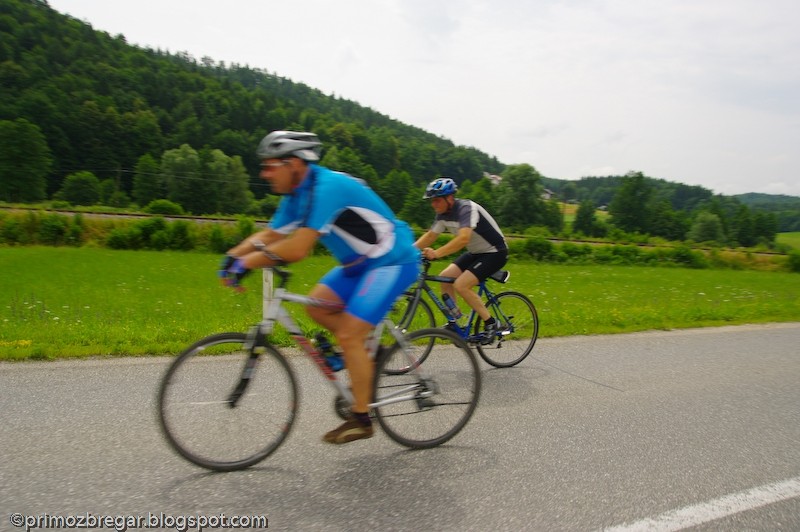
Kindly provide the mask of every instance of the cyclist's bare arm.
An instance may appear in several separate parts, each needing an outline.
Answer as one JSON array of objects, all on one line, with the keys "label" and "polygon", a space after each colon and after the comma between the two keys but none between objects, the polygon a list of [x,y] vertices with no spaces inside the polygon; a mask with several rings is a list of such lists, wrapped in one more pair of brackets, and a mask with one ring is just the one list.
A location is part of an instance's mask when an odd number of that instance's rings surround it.
[{"label": "cyclist's bare arm", "polygon": [[286,237],[286,235],[276,232],[270,228],[266,228],[253,234],[229,250],[228,254],[237,257],[253,252],[266,245],[271,244]]},{"label": "cyclist's bare arm", "polygon": [[431,245],[438,237],[440,233],[429,230],[418,239],[414,244],[417,248],[421,250]]},{"label": "cyclist's bare arm", "polygon": [[[253,269],[301,261],[311,252],[320,235],[316,230],[308,228],[301,228],[287,236],[268,229],[256,234],[232,249],[229,253],[242,259],[244,266],[249,269]],[[267,245],[264,249],[258,249],[253,240],[258,240]]]},{"label": "cyclist's bare arm", "polygon": [[[433,260],[441,258],[456,252],[464,248],[470,240],[473,230],[469,227],[461,227],[456,235],[448,242],[439,248],[435,250],[423,246],[423,255],[428,259]],[[421,241],[426,235],[420,238]]]}]

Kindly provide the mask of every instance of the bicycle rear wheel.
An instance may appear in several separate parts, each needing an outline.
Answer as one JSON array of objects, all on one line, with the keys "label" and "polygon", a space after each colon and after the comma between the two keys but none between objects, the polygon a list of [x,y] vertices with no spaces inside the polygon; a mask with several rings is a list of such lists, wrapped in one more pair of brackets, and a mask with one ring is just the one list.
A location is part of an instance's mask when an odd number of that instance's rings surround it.
[{"label": "bicycle rear wheel", "polygon": [[[389,437],[400,444],[414,448],[428,448],[438,446],[454,437],[468,422],[477,405],[481,387],[481,378],[477,361],[469,346],[453,332],[442,329],[425,329],[407,333],[408,352],[396,344],[377,361],[375,384],[376,403],[397,401],[375,407],[374,412],[378,422]],[[402,362],[409,370],[403,373],[396,373],[385,369],[401,365],[400,359],[410,356],[418,362]],[[428,351],[424,361],[420,362],[420,354]]]},{"label": "bicycle rear wheel", "polygon": [[[404,333],[429,328],[435,328],[434,315],[428,302],[423,299],[419,300],[416,309],[412,309],[410,305],[413,300],[413,296],[407,293],[398,298],[387,317]],[[388,372],[398,374],[407,372],[409,368],[404,357],[397,357],[384,368]],[[389,330],[384,330],[381,340],[381,345],[388,346],[393,346],[397,342]],[[423,361],[433,347],[434,338],[431,338],[426,349],[420,349],[418,353],[419,361]]]},{"label": "bicycle rear wheel", "polygon": [[[175,359],[162,379],[158,399],[158,411],[161,427],[168,442],[179,454],[194,464],[216,471],[229,471],[243,469],[260,462],[277,449],[286,438],[294,422],[298,403],[297,384],[293,373],[284,357],[272,345],[256,346],[256,362],[250,373],[247,367],[251,352],[245,347],[246,335],[242,333],[223,333],[204,338],[188,348]],[[235,389],[243,392],[238,400],[231,400]],[[250,377],[242,391],[243,377],[249,373]]]},{"label": "bicycle rear wheel", "polygon": [[[524,295],[518,292],[509,291],[498,294],[491,300],[487,302],[487,308],[499,325],[498,334],[491,344],[485,345],[477,345],[478,354],[489,364],[496,367],[511,367],[523,361],[530,353],[538,337],[539,324],[537,312],[533,303]],[[478,319],[473,333],[477,335],[481,333],[482,321]]]}]

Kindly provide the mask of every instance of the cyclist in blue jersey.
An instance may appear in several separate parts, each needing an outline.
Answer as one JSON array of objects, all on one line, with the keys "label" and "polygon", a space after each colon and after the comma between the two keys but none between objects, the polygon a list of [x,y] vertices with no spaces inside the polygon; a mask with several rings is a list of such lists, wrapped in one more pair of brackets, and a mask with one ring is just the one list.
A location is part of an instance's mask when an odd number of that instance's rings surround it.
[{"label": "cyclist in blue jersey", "polygon": [[366,342],[370,332],[385,316],[393,303],[418,276],[420,268],[420,253],[414,246],[413,234],[405,222],[399,221],[384,201],[360,179],[315,164],[321,155],[321,143],[314,133],[275,130],[264,137],[257,150],[261,165],[260,177],[269,182],[273,193],[282,195],[278,208],[268,227],[256,233],[231,249],[223,259],[220,274],[227,286],[238,287],[240,279],[252,269],[300,261],[310,254],[318,240],[327,248],[340,264],[327,273],[310,292],[310,296],[344,304],[343,310],[336,312],[317,307],[307,307],[310,317],[332,333],[342,348],[354,395],[353,417],[323,436],[323,440],[330,443],[345,443],[374,435],[367,404],[371,401],[374,362],[367,354]]},{"label": "cyclist in blue jersey", "polygon": [[[497,324],[474,289],[478,284],[503,267],[507,261],[508,250],[505,238],[494,218],[480,205],[473,201],[465,199],[456,199],[457,184],[450,178],[443,177],[430,182],[422,199],[429,199],[436,214],[434,222],[430,229],[416,241],[415,246],[421,250],[424,257],[431,260],[442,258],[466,247],[466,251],[440,273],[441,276],[455,278],[454,283],[442,283],[442,291],[455,300],[456,291],[485,322],[485,333],[480,343],[486,344],[491,343],[497,330]],[[437,250],[430,247],[442,232],[452,233],[456,236]]]}]

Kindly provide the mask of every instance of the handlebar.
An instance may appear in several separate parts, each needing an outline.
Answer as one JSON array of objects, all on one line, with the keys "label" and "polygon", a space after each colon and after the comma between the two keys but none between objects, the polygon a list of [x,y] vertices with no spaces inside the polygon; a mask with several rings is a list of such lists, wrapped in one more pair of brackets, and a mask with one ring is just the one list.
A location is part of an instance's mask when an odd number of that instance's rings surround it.
[{"label": "handlebar", "polygon": [[[266,269],[270,269],[273,273],[279,277],[278,288],[286,288],[288,282],[291,277],[292,273],[288,270],[276,265],[272,266],[263,268]],[[250,242],[256,249],[262,251],[266,248],[266,244],[261,241],[253,238]]]}]

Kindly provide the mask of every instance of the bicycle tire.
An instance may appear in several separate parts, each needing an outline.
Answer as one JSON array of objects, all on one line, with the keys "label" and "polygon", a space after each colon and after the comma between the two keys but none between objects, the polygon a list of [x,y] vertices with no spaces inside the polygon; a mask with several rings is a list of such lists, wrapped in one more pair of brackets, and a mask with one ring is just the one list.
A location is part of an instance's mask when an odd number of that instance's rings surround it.
[{"label": "bicycle tire", "polygon": [[296,378],[284,356],[271,345],[255,346],[259,356],[248,385],[238,402],[233,407],[229,397],[241,379],[250,351],[244,345],[248,336],[243,333],[221,333],[204,338],[190,346],[174,360],[163,377],[159,387],[158,412],[161,429],[171,447],[182,457],[199,466],[216,471],[230,471],[244,469],[264,460],[280,446],[289,434],[296,417],[298,401],[298,391]]},{"label": "bicycle tire", "polygon": [[[416,308],[413,313],[410,304],[413,299],[412,295],[406,293],[396,301],[387,317],[394,323],[396,328],[400,329],[404,334],[411,331],[431,328],[435,328],[434,315],[429,303],[423,299],[420,299]],[[398,363],[396,367],[386,366],[385,371],[395,374],[401,374],[406,372],[410,369],[401,357],[397,357],[393,360]],[[390,331],[386,330],[383,334],[380,344],[391,348],[396,342]],[[427,357],[433,347],[434,338],[431,340],[427,348],[418,354],[420,363]]]},{"label": "bicycle tire", "polygon": [[[397,443],[412,448],[432,448],[447,442],[462,430],[474,412],[479,400],[481,388],[481,376],[476,357],[464,340],[454,333],[444,329],[431,328],[407,333],[406,338],[412,351],[428,350],[424,362],[408,365],[422,370],[432,381],[426,385],[436,393],[430,398],[419,397],[374,408],[375,417],[386,434]],[[389,393],[409,387],[414,387],[416,392],[422,391],[418,371],[410,371],[400,374],[385,371],[385,367],[395,357],[405,356],[399,345],[395,345],[390,351],[383,354],[376,363],[375,392],[376,403],[386,398]],[[434,345],[432,349],[425,348],[430,343]]]},{"label": "bicycle tire", "polygon": [[[513,291],[508,291],[496,295],[486,303],[487,308],[499,325],[498,334],[491,344],[483,345],[478,342],[476,346],[480,357],[489,364],[499,368],[505,368],[515,366],[524,360],[531,352],[538,337],[539,325],[538,314],[533,303],[528,297],[521,293]],[[482,320],[476,320],[474,330],[475,338],[481,334]]]}]

